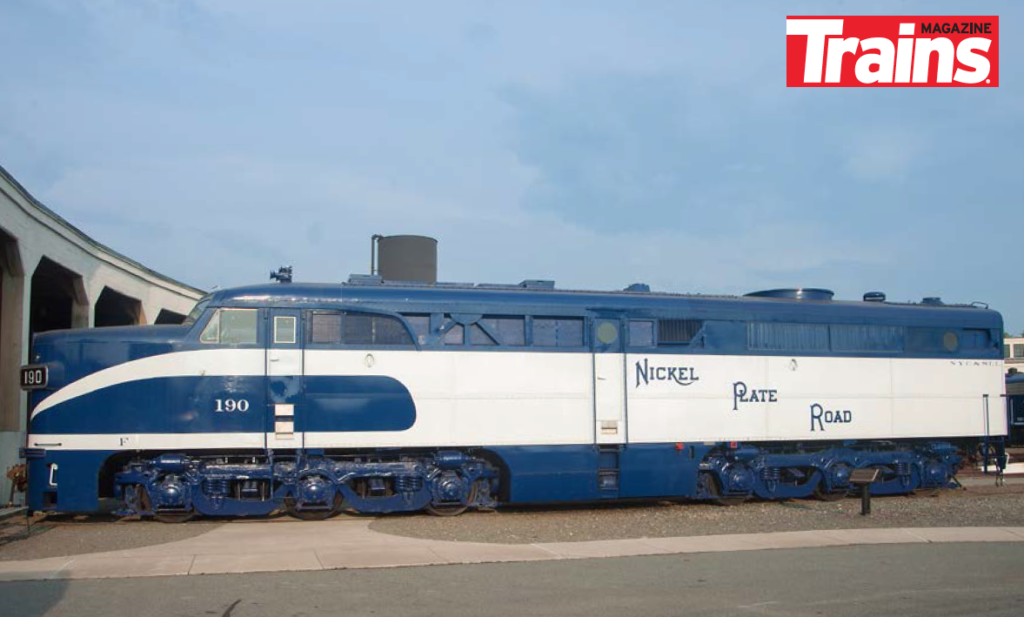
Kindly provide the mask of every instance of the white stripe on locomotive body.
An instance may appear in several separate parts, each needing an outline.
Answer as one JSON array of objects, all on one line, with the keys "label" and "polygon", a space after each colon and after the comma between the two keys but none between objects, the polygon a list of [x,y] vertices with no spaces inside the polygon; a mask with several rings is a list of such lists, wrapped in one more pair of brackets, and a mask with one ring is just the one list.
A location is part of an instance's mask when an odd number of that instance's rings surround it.
[{"label": "white stripe on locomotive body", "polygon": [[[309,376],[389,376],[401,382],[413,395],[417,419],[411,429],[388,432],[306,432],[304,444],[307,448],[539,445],[574,445],[594,443],[643,443],[969,437],[1006,434],[1002,362],[994,360],[637,354],[600,354],[615,361],[597,363],[590,353],[349,350],[305,350],[304,371]],[[63,402],[118,383],[174,376],[258,376],[266,374],[267,363],[264,349],[183,351],[131,361],[97,372],[60,389],[37,406],[32,417]],[[29,446],[57,449],[157,449],[264,447],[264,433],[134,434],[122,445],[123,435],[31,435]],[[602,432],[613,408],[601,392],[621,397],[622,422],[613,437]],[[761,393],[754,402],[736,399],[737,384]],[[594,369],[599,380],[620,379],[623,387],[599,388]],[[989,399],[986,426],[984,395]]]},{"label": "white stripe on locomotive body", "polygon": [[32,418],[46,410],[74,398],[111,386],[145,379],[195,376],[200,377],[262,375],[265,371],[266,349],[215,349],[177,352],[151,356],[118,364],[95,372],[65,386],[42,401],[32,410]]},{"label": "white stripe on locomotive body", "polygon": [[50,450],[91,451],[142,450],[160,451],[189,450],[260,449],[265,447],[265,434],[261,432],[217,432],[213,433],[154,433],[132,434],[55,434],[29,435],[28,447]]}]

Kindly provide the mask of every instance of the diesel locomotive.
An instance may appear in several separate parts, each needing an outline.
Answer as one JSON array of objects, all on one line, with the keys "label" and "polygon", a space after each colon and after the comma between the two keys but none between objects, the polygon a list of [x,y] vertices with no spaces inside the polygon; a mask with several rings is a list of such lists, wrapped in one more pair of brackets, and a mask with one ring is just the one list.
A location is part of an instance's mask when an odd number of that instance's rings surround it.
[{"label": "diesel locomotive", "polygon": [[857,301],[840,301],[822,289],[773,290],[736,297],[653,293],[643,284],[615,292],[566,291],[538,279],[514,285],[400,283],[356,275],[344,284],[275,283],[215,291],[199,301],[183,325],[126,327],[50,332],[37,335],[21,383],[30,390],[30,429],[24,454],[29,468],[28,506],[34,511],[93,512],[107,499],[119,499],[123,512],[179,522],[191,517],[264,515],[280,509],[302,519],[324,518],[340,511],[381,512],[426,510],[443,516],[506,504],[659,498],[709,500],[730,504],[753,498],[841,498],[851,492],[850,473],[861,468],[879,469],[873,494],[897,494],[948,486],[967,457],[1001,442],[1006,433],[1001,315],[981,305],[947,305],[937,299],[895,304],[876,291]]},{"label": "diesel locomotive", "polygon": [[1007,411],[1009,430],[1009,435],[1006,442],[1007,446],[1024,447],[1024,373],[1015,372],[1007,376],[1006,383]]}]

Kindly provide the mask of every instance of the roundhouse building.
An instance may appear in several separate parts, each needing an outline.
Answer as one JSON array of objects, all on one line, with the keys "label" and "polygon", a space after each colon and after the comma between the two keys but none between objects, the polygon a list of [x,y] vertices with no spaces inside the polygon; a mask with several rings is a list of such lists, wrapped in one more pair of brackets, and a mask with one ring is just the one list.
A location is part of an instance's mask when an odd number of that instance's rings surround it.
[{"label": "roundhouse building", "polygon": [[141,324],[165,324],[180,323],[203,291],[158,273],[94,240],[39,202],[4,169],[0,167],[0,343],[0,505],[7,503],[12,490],[5,471],[19,462],[18,451],[25,443],[27,398],[20,388],[19,367],[29,361],[32,335],[46,330]]},{"label": "roundhouse building", "polygon": [[1010,338],[1004,338],[1003,342],[1004,348],[1004,355],[1007,371],[1009,372],[1015,368],[1017,372],[1024,373],[1024,337],[1012,337]]}]

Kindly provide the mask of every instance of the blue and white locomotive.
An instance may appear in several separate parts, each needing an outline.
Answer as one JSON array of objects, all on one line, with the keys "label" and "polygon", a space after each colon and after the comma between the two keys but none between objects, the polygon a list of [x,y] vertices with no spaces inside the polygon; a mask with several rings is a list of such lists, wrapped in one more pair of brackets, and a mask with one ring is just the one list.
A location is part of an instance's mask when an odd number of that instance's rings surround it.
[{"label": "blue and white locomotive", "polygon": [[182,326],[147,326],[52,332],[38,335],[22,382],[33,388],[27,449],[30,509],[40,511],[91,512],[103,498],[121,498],[127,511],[171,522],[199,515],[262,515],[281,508],[300,518],[323,518],[345,508],[361,512],[428,511],[442,515],[505,504],[653,498],[715,499],[728,504],[751,498],[842,497],[851,489],[850,472],[861,467],[881,470],[874,494],[896,494],[949,485],[965,457],[1006,434],[1000,314],[979,306],[892,303],[876,292],[859,301],[835,301],[826,289],[776,290],[736,298],[652,293],[641,284],[620,292],[562,291],[546,280],[510,285],[408,284],[363,276],[342,284],[269,284],[216,291],[200,301]]},{"label": "blue and white locomotive", "polygon": [[1024,446],[1024,373],[1014,372],[1006,377],[1007,417],[1009,435],[1007,439],[1007,446]]}]

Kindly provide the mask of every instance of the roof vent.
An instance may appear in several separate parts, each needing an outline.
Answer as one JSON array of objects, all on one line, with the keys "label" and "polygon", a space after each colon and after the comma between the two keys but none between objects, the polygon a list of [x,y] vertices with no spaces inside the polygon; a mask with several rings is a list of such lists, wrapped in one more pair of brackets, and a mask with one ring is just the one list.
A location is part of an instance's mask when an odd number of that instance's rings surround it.
[{"label": "roof vent", "polygon": [[870,292],[866,292],[863,296],[863,302],[886,302],[886,295],[884,292],[876,291],[872,291]]},{"label": "roof vent", "polygon": [[926,297],[922,299],[921,304],[925,305],[940,306],[945,304],[940,297]]},{"label": "roof vent", "polygon": [[746,296],[751,297],[783,299],[788,299],[804,301],[828,301],[832,300],[834,296],[834,292],[828,289],[816,288],[785,288],[783,289],[778,289],[759,291],[746,294]]},{"label": "roof vent", "polygon": [[627,292],[632,292],[649,293],[651,290],[649,284],[639,283],[634,283],[623,289]]},{"label": "roof vent", "polygon": [[525,289],[530,289],[553,290],[555,287],[555,281],[551,280],[541,280],[529,279],[521,282],[518,286]]}]

